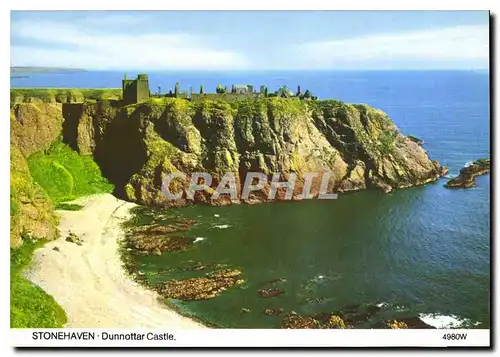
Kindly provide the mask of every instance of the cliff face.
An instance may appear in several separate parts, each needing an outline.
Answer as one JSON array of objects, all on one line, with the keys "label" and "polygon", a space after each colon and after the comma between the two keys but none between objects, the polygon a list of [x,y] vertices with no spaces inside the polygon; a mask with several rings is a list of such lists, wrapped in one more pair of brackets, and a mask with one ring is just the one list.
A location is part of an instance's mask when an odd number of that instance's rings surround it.
[{"label": "cliff face", "polygon": [[[71,117],[64,112],[62,104],[31,101],[25,103],[16,103],[11,107],[10,116],[11,123],[10,164],[10,197],[11,247],[16,248],[22,244],[23,238],[44,239],[48,240],[58,237],[57,218],[54,209],[58,203],[84,195],[99,192],[110,192],[113,188],[102,176],[100,170],[91,157],[79,155],[68,147],[60,142],[61,137],[71,137]],[[80,133],[89,135],[89,130],[84,130]],[[79,122],[82,116],[78,116]]]},{"label": "cliff face", "polygon": [[62,113],[62,104],[34,103],[20,103],[13,106],[10,113],[11,119],[11,143],[21,151],[23,155],[28,156],[38,151],[47,149],[54,140],[60,135],[64,119]]},{"label": "cliff face", "polygon": [[44,191],[33,179],[30,173],[26,157],[37,151],[47,149],[50,145],[61,133],[63,120],[61,104],[29,103],[24,103],[13,106],[10,113],[11,127],[10,166],[10,199],[11,247],[18,247],[22,242],[22,235],[27,235],[34,238],[51,239],[57,236],[57,219],[54,213],[53,203]]},{"label": "cliff face", "polygon": [[[83,154],[93,154],[104,173],[117,187],[118,193],[130,200],[144,204],[183,205],[188,202],[182,200],[168,201],[160,191],[162,181],[166,174],[177,171],[187,173],[204,171],[211,173],[214,178],[213,187],[226,172],[236,173],[238,192],[248,170],[263,172],[270,178],[274,172],[282,172],[285,180],[291,171],[298,175],[294,199],[302,192],[302,175],[307,172],[331,172],[328,192],[345,192],[373,188],[388,192],[395,188],[402,188],[432,182],[440,176],[442,168],[438,163],[430,159],[420,146],[400,133],[385,113],[365,105],[350,105],[337,101],[302,101],[291,99],[271,98],[232,102],[207,100],[190,102],[182,99],[162,98],[138,105],[119,107],[110,102],[62,105],[64,141]],[[196,194],[195,202],[208,202],[210,192]],[[250,196],[250,201],[263,201],[267,199],[264,191]],[[214,204],[225,204],[230,200],[222,195]],[[312,194],[318,193],[319,182],[313,181]],[[283,192],[278,191],[277,199],[283,198]],[[170,187],[175,192],[175,180]]]},{"label": "cliff face", "polygon": [[11,165],[10,186],[11,190],[10,195],[10,221],[11,225],[10,230],[10,243],[11,247],[18,247],[22,242],[22,235],[27,235],[33,238],[48,239],[52,239],[58,235],[57,226],[58,220],[54,213],[54,207],[52,202],[45,192],[41,188],[32,178],[25,158],[19,149],[15,146],[11,144]]}]

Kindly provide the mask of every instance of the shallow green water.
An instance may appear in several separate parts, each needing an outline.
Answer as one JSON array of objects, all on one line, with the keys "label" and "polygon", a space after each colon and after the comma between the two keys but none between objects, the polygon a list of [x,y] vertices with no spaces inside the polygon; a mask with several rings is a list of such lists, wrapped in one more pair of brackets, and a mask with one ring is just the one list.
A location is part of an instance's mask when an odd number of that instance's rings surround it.
[{"label": "shallow green water", "polygon": [[[478,178],[478,187],[473,190],[449,190],[442,187],[442,182],[404,190],[387,195],[377,192],[364,192],[339,196],[339,200],[291,202],[223,207],[194,206],[169,212],[196,219],[197,223],[187,232],[188,236],[204,238],[195,242],[189,251],[140,258],[143,272],[156,272],[163,269],[183,266],[188,261],[207,263],[222,263],[242,270],[246,283],[241,286],[230,288],[213,300],[184,302],[174,301],[179,307],[208,321],[227,327],[278,327],[284,316],[268,316],[262,313],[265,308],[282,308],[287,312],[294,311],[306,315],[318,312],[333,312],[348,305],[385,303],[380,316],[390,318],[416,316],[420,314],[438,314],[426,317],[435,324],[446,322],[446,316],[455,318],[454,326],[489,326],[489,216],[478,217],[473,214],[481,205],[480,197],[488,198],[488,175]],[[264,282],[285,276],[286,281],[277,285],[285,290],[285,295],[263,299],[257,294]],[[151,278],[151,282],[167,279],[201,276],[205,273],[174,271]],[[465,204],[471,196],[479,206]],[[241,313],[242,308],[249,308],[251,313]]]}]

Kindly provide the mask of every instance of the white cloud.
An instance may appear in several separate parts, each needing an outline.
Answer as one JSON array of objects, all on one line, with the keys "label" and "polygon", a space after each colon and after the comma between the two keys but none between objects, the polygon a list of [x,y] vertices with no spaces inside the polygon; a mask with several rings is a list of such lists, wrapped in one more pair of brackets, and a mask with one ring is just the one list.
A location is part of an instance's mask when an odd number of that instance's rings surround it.
[{"label": "white cloud", "polygon": [[374,28],[371,35],[337,40],[319,41],[294,45],[275,43],[269,38],[270,43],[264,43],[261,51],[254,49],[245,53],[230,48],[229,42],[195,33],[164,33],[159,30],[147,32],[143,30],[156,21],[147,13],[125,14],[109,12],[105,15],[80,17],[72,21],[20,20],[12,22],[11,31],[14,41],[11,46],[11,65],[24,66],[49,66],[74,67],[90,69],[189,69],[226,70],[249,69],[420,69],[488,68],[488,47],[488,25],[472,25],[386,34],[377,34]]},{"label": "white cloud", "polygon": [[340,40],[324,41],[298,45],[292,50],[300,60],[293,65],[300,66],[305,65],[311,68],[321,68],[358,67],[363,64],[369,67],[396,68],[402,66],[431,67],[444,68],[469,66],[478,68],[488,68],[488,37],[489,31],[487,25],[469,25],[453,27],[400,33],[396,34],[379,34]]},{"label": "white cloud", "polygon": [[67,66],[91,69],[121,69],[132,68],[181,69],[234,69],[245,68],[248,64],[246,58],[239,53],[229,50],[213,48],[207,45],[207,39],[199,36],[182,33],[143,33],[139,34],[121,33],[110,33],[108,24],[131,20],[127,18],[119,18],[115,16],[110,18],[109,22],[102,18],[90,23],[81,22],[69,23],[58,23],[46,21],[19,21],[12,23],[11,34],[18,39],[28,40],[30,44],[15,44],[11,46],[11,65],[22,66]]}]

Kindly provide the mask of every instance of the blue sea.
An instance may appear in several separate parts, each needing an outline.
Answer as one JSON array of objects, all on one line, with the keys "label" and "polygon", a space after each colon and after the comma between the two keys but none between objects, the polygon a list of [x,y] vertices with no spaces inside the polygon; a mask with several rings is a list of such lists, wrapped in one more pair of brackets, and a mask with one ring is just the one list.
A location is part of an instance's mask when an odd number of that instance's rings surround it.
[{"label": "blue sea", "polygon": [[[186,311],[224,326],[241,327],[277,327],[278,317],[263,316],[262,309],[270,307],[282,307],[305,314],[336,309],[352,304],[384,304],[394,311],[420,316],[430,323],[444,327],[476,326],[485,328],[490,327],[490,175],[477,177],[477,187],[464,190],[450,190],[443,187],[446,179],[421,187],[399,190],[387,196],[374,191],[342,196],[331,202],[314,201],[294,204],[268,204],[255,206],[213,207],[197,207],[180,210],[180,214],[199,218],[201,222],[194,234],[204,237],[195,250],[184,255],[147,258],[144,263],[152,270],[177,264],[186,259],[199,261],[216,260],[241,268],[247,278],[246,290],[228,291],[211,301],[179,303]],[[455,175],[467,163],[477,159],[490,157],[490,123],[489,72],[483,71],[285,71],[281,72],[148,72],[151,91],[165,93],[178,82],[185,91],[192,87],[196,92],[202,84],[207,92],[215,91],[216,85],[253,84],[256,89],[263,83],[272,91],[284,85],[295,91],[297,85],[322,99],[337,99],[350,103],[365,103],[385,111],[405,134],[421,138],[430,157],[449,167],[450,175]],[[11,79],[11,87],[78,87],[83,88],[120,87],[124,73],[91,71],[75,73],[37,74]],[[287,277],[288,292],[271,303],[257,297],[256,289],[263,281],[281,277]],[[242,307],[251,307],[253,312],[243,316],[239,313]],[[321,303],[311,304],[307,297],[321,297]],[[225,225],[228,229],[211,229],[215,225]],[[137,74],[129,72],[129,78]]]}]

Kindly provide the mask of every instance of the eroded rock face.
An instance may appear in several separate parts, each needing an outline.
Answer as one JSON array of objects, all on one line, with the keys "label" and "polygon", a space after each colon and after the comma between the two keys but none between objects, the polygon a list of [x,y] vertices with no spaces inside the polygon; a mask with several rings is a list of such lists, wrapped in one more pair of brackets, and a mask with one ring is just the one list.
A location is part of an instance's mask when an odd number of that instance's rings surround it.
[{"label": "eroded rock face", "polygon": [[407,329],[408,327],[408,325],[403,321],[392,320],[387,322],[388,326],[392,329]]},{"label": "eroded rock face", "polygon": [[34,103],[19,103],[11,107],[11,141],[21,152],[26,157],[38,151],[47,149],[57,138],[61,134],[63,122],[62,108],[62,104]]},{"label": "eroded rock face", "polygon": [[445,187],[450,188],[471,188],[476,186],[475,179],[476,177],[490,172],[490,159],[480,159],[465,167],[461,169],[458,176],[448,181],[445,185]]},{"label": "eroded rock face", "polygon": [[[205,203],[213,205],[224,205],[233,203],[226,194],[212,201],[213,188],[196,193],[193,201],[185,199],[188,182],[174,181],[170,186],[170,192],[183,192],[183,199],[168,200],[160,190],[166,174],[181,171],[189,177],[192,172],[209,172],[212,176],[214,189],[224,173],[231,172],[236,176],[237,192],[239,196],[247,172],[263,172],[270,182],[274,172],[282,173],[281,181],[286,180],[290,173],[296,173],[298,177],[293,194],[293,200],[300,200],[304,183],[304,174],[310,172],[331,172],[327,191],[341,193],[373,188],[388,192],[394,189],[426,184],[435,180],[442,174],[443,168],[435,161],[431,160],[418,144],[402,135],[385,113],[365,105],[352,105],[333,100],[321,101],[303,101],[281,98],[266,98],[231,102],[207,99],[194,101],[174,98],[165,98],[160,101],[152,101],[122,108],[107,102],[74,104],[64,104],[64,139],[81,153],[94,155],[103,172],[115,185],[119,194],[128,199],[142,204],[168,206],[183,206],[194,203]],[[268,201],[269,182],[262,191],[252,192],[246,202],[255,203]],[[312,181],[311,194],[317,196],[321,183],[319,178]],[[276,200],[285,199],[285,189],[278,189]]]},{"label": "eroded rock face", "polygon": [[25,158],[18,147],[11,145],[10,170],[10,206],[11,210],[10,215],[10,238],[11,247],[16,248],[22,244],[22,236],[29,237],[35,239],[55,239],[58,235],[58,228],[57,230],[58,219],[54,212],[54,206],[50,199],[44,191],[32,178]]}]

